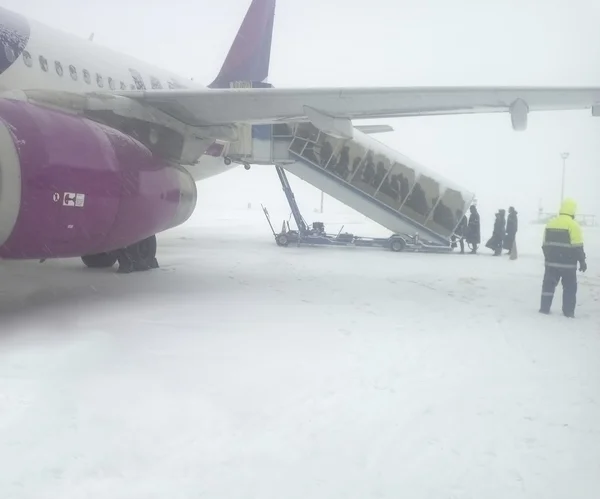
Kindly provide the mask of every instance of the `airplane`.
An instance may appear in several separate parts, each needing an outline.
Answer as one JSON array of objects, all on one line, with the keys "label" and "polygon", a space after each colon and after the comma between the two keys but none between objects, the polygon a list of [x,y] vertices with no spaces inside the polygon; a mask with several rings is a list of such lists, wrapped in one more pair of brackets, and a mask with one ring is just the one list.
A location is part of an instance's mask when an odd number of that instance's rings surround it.
[{"label": "airplane", "polygon": [[[354,119],[474,113],[509,113],[514,130],[526,130],[529,111],[591,109],[593,117],[600,114],[600,88],[482,87],[274,88],[267,82],[276,0],[253,0],[217,77],[206,87],[88,40],[67,34],[15,12],[0,7],[0,241],[0,259],[38,259],[80,257],[88,268],[107,268],[119,263],[119,272],[129,273],[158,267],[156,234],[185,223],[195,209],[197,198],[196,182],[237,167],[226,154],[229,145],[237,143],[245,127],[268,124],[310,122],[317,128],[340,137],[352,137]],[[252,82],[251,88],[239,88],[239,82]]]}]

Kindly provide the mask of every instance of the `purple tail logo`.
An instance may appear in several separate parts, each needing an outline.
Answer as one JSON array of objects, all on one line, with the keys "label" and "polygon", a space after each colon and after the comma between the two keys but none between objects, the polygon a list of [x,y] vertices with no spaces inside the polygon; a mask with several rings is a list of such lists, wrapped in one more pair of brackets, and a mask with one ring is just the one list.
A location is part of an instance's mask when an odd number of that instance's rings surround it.
[{"label": "purple tail logo", "polygon": [[222,67],[218,76],[208,87],[213,88],[228,88],[236,82],[249,82],[256,87],[256,83],[264,82],[269,73],[270,58],[276,0],[253,0]]}]

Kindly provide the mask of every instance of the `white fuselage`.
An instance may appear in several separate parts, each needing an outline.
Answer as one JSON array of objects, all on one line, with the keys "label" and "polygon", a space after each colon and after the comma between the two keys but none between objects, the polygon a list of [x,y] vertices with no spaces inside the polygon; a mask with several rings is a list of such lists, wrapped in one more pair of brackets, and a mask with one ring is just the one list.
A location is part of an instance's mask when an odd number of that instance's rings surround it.
[{"label": "white fuselage", "polygon": [[[200,89],[205,87],[192,81],[134,58],[80,38],[49,27],[29,18],[30,37],[23,53],[0,76],[0,92],[16,90],[54,90],[78,92],[86,92],[114,90],[159,89],[181,88]],[[222,157],[202,156],[195,165],[183,165],[196,181],[210,177],[234,168],[235,164],[226,166]]]}]

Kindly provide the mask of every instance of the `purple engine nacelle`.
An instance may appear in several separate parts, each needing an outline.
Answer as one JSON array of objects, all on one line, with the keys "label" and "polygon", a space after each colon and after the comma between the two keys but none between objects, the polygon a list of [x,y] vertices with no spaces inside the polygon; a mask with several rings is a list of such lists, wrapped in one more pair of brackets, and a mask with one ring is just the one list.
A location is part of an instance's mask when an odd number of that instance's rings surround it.
[{"label": "purple engine nacelle", "polygon": [[155,156],[141,143],[117,130],[82,117],[19,101],[0,99],[0,259],[35,259],[82,256],[110,251],[128,246],[186,221],[194,210],[197,199],[196,185],[188,172]]}]

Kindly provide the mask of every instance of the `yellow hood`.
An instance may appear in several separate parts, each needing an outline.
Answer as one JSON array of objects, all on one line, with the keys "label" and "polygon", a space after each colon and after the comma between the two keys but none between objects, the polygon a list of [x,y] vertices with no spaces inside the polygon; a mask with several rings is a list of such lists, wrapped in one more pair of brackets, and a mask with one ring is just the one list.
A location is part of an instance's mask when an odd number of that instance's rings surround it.
[{"label": "yellow hood", "polygon": [[560,210],[560,214],[563,215],[567,215],[573,217],[575,216],[577,208],[577,203],[572,199],[565,199],[562,203]]}]

